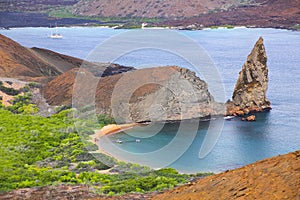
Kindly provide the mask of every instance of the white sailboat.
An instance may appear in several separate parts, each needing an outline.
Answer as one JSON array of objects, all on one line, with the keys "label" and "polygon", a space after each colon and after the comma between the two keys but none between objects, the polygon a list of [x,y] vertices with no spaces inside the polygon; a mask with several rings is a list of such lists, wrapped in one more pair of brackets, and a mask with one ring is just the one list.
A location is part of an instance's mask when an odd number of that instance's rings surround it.
[{"label": "white sailboat", "polygon": [[[63,38],[62,34],[58,33],[57,25],[56,23],[55,34],[54,32],[53,34],[51,29],[51,34],[50,34],[49,38],[56,39],[62,39]],[[50,27],[51,28],[51,24]]]}]

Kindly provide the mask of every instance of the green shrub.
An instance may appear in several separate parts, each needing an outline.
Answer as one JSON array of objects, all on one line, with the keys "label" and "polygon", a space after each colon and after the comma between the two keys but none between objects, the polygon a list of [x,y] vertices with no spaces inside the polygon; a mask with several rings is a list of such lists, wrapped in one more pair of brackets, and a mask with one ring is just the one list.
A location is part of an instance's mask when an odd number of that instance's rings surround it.
[{"label": "green shrub", "polygon": [[28,87],[33,88],[41,88],[41,84],[36,82],[30,82],[29,84],[28,82]]},{"label": "green shrub", "polygon": [[[84,141],[74,127],[74,119],[68,117],[71,111],[61,111],[63,112],[47,118],[34,115],[20,114],[14,114],[7,110],[0,109],[0,167],[0,192],[25,187],[32,187],[50,185],[62,183],[73,184],[91,184],[99,188],[100,192],[111,195],[120,194],[131,192],[143,192],[166,189],[185,182],[192,177],[189,175],[182,175],[173,169],[163,169],[155,171],[145,167],[134,164],[120,162],[119,164],[115,159],[103,154],[97,153],[90,154],[87,149],[92,144]],[[97,170],[109,169],[111,166],[121,173],[112,175],[98,173]],[[89,124],[90,122],[82,123],[81,124]]]},{"label": "green shrub", "polygon": [[36,114],[39,110],[37,106],[33,104],[29,104],[27,105],[23,105],[23,106],[18,108],[17,112],[20,113],[30,115]]},{"label": "green shrub", "polygon": [[0,91],[1,91],[8,95],[13,96],[17,95],[21,92],[20,91],[13,89],[15,88],[9,88],[2,85],[4,84],[1,84],[0,87]]},{"label": "green shrub", "polygon": [[106,116],[108,115],[99,114],[97,117],[98,118],[98,122],[100,125],[100,127],[104,127],[102,126],[109,124],[114,124],[116,123],[114,119],[110,117]]}]

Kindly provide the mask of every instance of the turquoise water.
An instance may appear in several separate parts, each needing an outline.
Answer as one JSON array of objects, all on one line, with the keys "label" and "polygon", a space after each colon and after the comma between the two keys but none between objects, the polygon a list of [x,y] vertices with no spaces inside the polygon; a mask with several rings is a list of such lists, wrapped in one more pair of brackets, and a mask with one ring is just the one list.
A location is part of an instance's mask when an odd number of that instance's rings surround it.
[{"label": "turquoise water", "polygon": [[[183,154],[176,160],[168,165],[177,169],[182,172],[221,171],[238,167],[264,158],[286,153],[300,149],[300,72],[299,68],[300,58],[300,32],[274,29],[240,29],[225,30],[178,31],[189,37],[204,48],[211,57],[223,80],[227,100],[230,98],[239,72],[246,58],[259,36],[263,36],[267,52],[269,71],[269,84],[268,97],[271,102],[272,110],[267,113],[257,114],[257,121],[249,123],[234,119],[225,122],[220,136],[215,146],[208,156],[202,159],[199,158],[199,151],[207,132],[209,122],[201,122],[196,135],[191,144]],[[75,28],[61,28],[60,32],[65,36],[63,40],[56,40],[48,39],[49,29],[45,28],[24,28],[8,30],[0,30],[0,33],[8,36],[25,46],[30,47],[34,46],[49,49],[77,57],[86,58],[96,46],[110,37],[128,31],[102,28]],[[144,154],[160,150],[174,139],[179,137],[183,142],[192,136],[188,130],[179,136],[177,135],[179,123],[165,125],[159,133],[149,137],[151,131],[138,129],[131,132],[110,136],[101,142],[102,147],[109,151],[112,145],[119,149],[134,154]],[[155,56],[155,64],[166,65],[177,65],[185,67],[189,67],[187,63],[179,59],[163,56],[156,52],[142,51],[131,54],[125,58],[119,60],[120,65],[139,66],[144,63],[152,63]],[[146,155],[141,163],[151,163],[160,162],[163,157],[149,159]],[[123,157],[116,151],[111,153],[122,159],[130,159],[130,157]],[[170,151],[170,155],[181,147],[179,143]],[[118,139],[123,140],[122,144],[114,143]],[[137,138],[141,142],[135,142]]]}]

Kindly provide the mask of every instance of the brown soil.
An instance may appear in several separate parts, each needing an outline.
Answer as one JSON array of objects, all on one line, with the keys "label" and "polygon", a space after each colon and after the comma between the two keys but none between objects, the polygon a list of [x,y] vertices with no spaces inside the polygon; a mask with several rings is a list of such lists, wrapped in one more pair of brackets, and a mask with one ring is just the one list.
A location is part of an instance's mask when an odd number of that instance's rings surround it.
[{"label": "brown soil", "polygon": [[0,34],[0,76],[5,77],[13,78],[17,78],[23,80],[38,80],[42,81],[44,78],[56,76],[72,68],[80,67],[82,60],[43,49],[35,48],[30,49],[22,46],[16,42]]},{"label": "brown soil", "polygon": [[[0,78],[0,80],[2,83],[4,87],[8,88],[12,88],[16,90],[19,90],[25,87],[26,83],[18,80],[7,78]],[[5,106],[10,106],[12,105],[11,102],[14,98],[14,96],[13,95],[9,95],[2,91],[0,91],[0,97],[2,98],[1,103]]]},{"label": "brown soil", "polygon": [[[47,83],[43,89],[43,94],[50,105],[71,105],[72,101],[72,98],[76,98],[76,102],[79,103],[79,107],[83,107],[86,105],[92,105],[96,103],[98,112],[104,112],[111,107],[111,98],[113,94],[114,88],[120,79],[122,78],[122,84],[118,85],[121,91],[125,91],[129,84],[136,84],[135,81],[148,83],[152,76],[157,77],[157,83],[169,79],[167,78],[179,68],[175,67],[159,67],[155,68],[144,69],[126,73],[126,77],[121,74],[112,74],[112,75],[100,78],[94,76],[90,71],[82,69],[78,72],[77,68],[66,72]],[[137,101],[138,97],[146,95],[153,92],[157,89],[158,85],[154,84],[146,84],[139,88],[132,94],[131,101]],[[116,99],[121,98],[121,94],[115,94]],[[96,95],[96,102],[93,102],[94,95]],[[96,82],[97,91],[93,86]],[[139,80],[135,78],[139,76]],[[76,87],[74,89],[74,82]]]},{"label": "brown soil", "polygon": [[151,199],[158,199],[162,200],[166,199],[181,200],[218,199],[300,199],[300,150],[286,155],[282,155],[256,162],[238,169],[228,171],[212,176],[206,177],[188,185],[183,186],[167,191],[160,195],[154,197]]}]

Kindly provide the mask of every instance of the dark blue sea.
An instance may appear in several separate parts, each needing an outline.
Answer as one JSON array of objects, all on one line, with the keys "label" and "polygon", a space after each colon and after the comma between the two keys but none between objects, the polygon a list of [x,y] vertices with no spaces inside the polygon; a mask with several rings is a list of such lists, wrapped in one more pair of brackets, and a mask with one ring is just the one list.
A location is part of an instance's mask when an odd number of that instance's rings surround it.
[{"label": "dark blue sea", "polygon": [[[211,29],[195,31],[176,31],[185,36],[203,48],[213,63],[219,74],[224,87],[224,97],[222,101],[230,99],[240,70],[248,55],[259,37],[263,36],[268,58],[269,78],[269,87],[267,96],[271,103],[272,111],[265,113],[256,114],[257,122],[243,122],[237,117],[229,121],[225,120],[220,135],[215,136],[217,139],[208,155],[202,158],[198,153],[205,140],[211,122],[200,122],[194,135],[188,131],[193,131],[193,123],[190,127],[188,122],[178,135],[181,123],[168,124],[163,126],[160,124],[151,128],[159,130],[153,132],[149,129],[135,129],[130,132],[126,132],[107,137],[100,142],[101,146],[110,153],[120,159],[148,165],[155,168],[170,166],[182,172],[190,173],[201,172],[217,172],[235,168],[266,158],[294,151],[300,149],[300,68],[300,32],[276,29],[258,29],[237,28],[233,29]],[[112,37],[128,32],[128,30],[118,30],[96,27],[73,27],[69,28],[58,28],[65,38],[58,40],[54,40],[47,37],[50,33],[49,28],[20,28],[8,30],[0,30],[0,32],[27,47],[37,47],[50,49],[65,54],[85,59],[89,57],[95,48]],[[185,62],[184,59],[149,49],[131,52],[131,53],[116,60],[118,64],[137,67],[145,66],[149,63],[159,66],[174,65],[190,68],[190,63]],[[214,90],[213,95],[218,96],[219,92]],[[122,143],[116,143],[119,139]],[[177,48],[181,48],[180,44]]]}]

